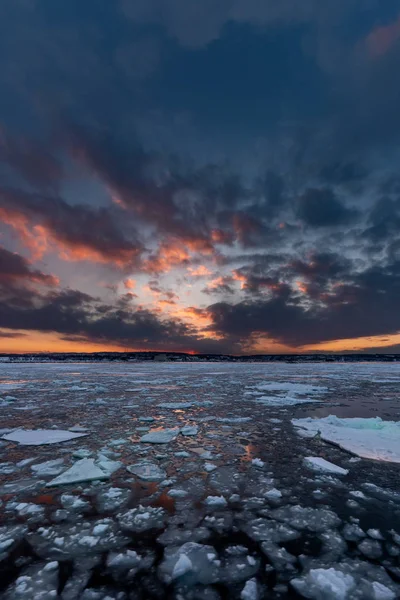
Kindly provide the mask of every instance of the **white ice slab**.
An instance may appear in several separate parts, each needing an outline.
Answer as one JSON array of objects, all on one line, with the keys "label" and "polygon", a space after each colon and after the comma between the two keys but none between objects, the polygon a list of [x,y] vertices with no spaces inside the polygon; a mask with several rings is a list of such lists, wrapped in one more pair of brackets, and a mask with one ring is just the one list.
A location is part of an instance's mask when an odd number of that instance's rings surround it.
[{"label": "white ice slab", "polygon": [[197,426],[184,426],[181,430],[182,435],[187,436],[193,436],[197,435],[199,430]]},{"label": "white ice slab", "polygon": [[140,438],[140,442],[144,442],[157,444],[168,443],[172,441],[176,438],[179,433],[180,429],[178,428],[174,428],[170,429],[164,429],[156,431],[151,431]]},{"label": "white ice slab", "polygon": [[348,470],[338,466],[320,457],[305,457],[304,460],[307,466],[316,471],[327,472],[333,474],[337,474],[344,475],[348,474]]},{"label": "white ice slab", "polygon": [[364,458],[400,463],[400,422],[384,421],[380,417],[370,418],[341,418],[331,415],[320,419],[307,418],[301,419],[292,419],[292,424],[297,427],[303,428],[316,434],[320,433],[322,439],[336,444],[345,450]]},{"label": "white ice slab", "polygon": [[39,429],[35,430],[31,430],[17,429],[8,434],[1,436],[4,440],[17,442],[22,445],[42,445],[58,443],[81,437],[88,434],[80,433],[76,433],[66,430],[44,430]]},{"label": "white ice slab", "polygon": [[109,474],[105,473],[100,467],[95,464],[94,459],[89,459],[85,458],[78,461],[69,469],[48,483],[46,487],[77,483],[87,481],[100,480],[109,478]]}]

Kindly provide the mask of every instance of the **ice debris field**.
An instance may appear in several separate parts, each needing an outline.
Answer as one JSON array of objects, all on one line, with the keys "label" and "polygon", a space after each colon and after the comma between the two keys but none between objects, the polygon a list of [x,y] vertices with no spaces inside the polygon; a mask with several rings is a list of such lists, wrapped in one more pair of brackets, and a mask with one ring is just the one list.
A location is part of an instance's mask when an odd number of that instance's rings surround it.
[{"label": "ice debris field", "polygon": [[153,600],[248,600],[305,598],[320,600],[389,600],[400,598],[400,367],[396,364],[173,363],[103,363],[87,364],[0,364],[0,598],[22,600]]}]

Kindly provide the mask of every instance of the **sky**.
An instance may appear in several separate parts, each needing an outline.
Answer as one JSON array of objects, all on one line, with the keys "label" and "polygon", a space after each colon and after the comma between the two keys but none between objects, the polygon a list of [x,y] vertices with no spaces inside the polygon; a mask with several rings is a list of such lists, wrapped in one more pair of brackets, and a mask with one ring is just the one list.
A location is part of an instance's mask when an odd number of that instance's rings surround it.
[{"label": "sky", "polygon": [[146,350],[241,354],[327,351],[400,352],[400,10],[398,0],[99,0],[1,0],[0,17],[0,352]]}]

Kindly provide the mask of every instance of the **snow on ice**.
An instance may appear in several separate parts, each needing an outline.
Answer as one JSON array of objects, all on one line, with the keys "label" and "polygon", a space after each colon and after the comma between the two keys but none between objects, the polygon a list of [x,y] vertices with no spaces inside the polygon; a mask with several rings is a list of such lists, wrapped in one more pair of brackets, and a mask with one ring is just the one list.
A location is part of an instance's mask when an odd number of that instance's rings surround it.
[{"label": "snow on ice", "polygon": [[400,422],[384,421],[379,417],[371,418],[339,418],[330,414],[330,416],[318,419],[309,418],[292,419],[293,425],[313,433],[319,433],[323,440],[339,445],[343,449],[363,458],[400,463]]}]

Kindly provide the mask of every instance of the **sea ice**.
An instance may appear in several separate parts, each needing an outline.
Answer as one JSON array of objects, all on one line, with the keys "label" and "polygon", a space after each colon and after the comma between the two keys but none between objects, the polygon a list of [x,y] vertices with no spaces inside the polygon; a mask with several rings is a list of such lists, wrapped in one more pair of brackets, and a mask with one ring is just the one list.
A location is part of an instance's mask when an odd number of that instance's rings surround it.
[{"label": "sea ice", "polygon": [[307,466],[316,471],[328,472],[328,473],[344,475],[348,474],[348,470],[338,466],[320,457],[305,457],[304,460]]},{"label": "sea ice", "polygon": [[163,480],[167,476],[166,472],[157,465],[151,462],[147,461],[142,461],[129,466],[128,465],[127,470],[141,479],[147,481],[159,481]]},{"label": "sea ice", "polygon": [[170,548],[166,547],[163,560],[159,568],[159,572],[160,578],[168,584],[181,577],[188,585],[193,585],[197,584],[208,585],[217,582],[219,577],[219,568],[220,564],[217,558],[216,552],[212,546],[204,545],[193,542],[187,542],[178,548],[174,547]]},{"label": "sea ice", "polygon": [[37,464],[31,466],[31,470],[39,477],[46,476],[52,476],[57,475],[62,472],[65,468],[64,459],[56,459]]},{"label": "sea ice", "polygon": [[282,494],[279,489],[273,488],[269,490],[263,495],[268,499],[271,500],[278,500],[282,498]]},{"label": "sea ice", "polygon": [[271,511],[271,517],[288,524],[295,529],[303,530],[302,529],[314,532],[322,532],[334,528],[342,522],[335,513],[329,510],[321,508],[303,507],[297,505],[293,506],[285,506]]},{"label": "sea ice", "polygon": [[322,439],[338,445],[345,450],[361,457],[390,462],[400,462],[400,422],[384,421],[379,417],[371,418],[339,418],[331,414],[330,416],[318,419],[309,418],[297,419],[292,419],[292,424],[297,427],[302,428],[316,434],[320,433]]},{"label": "sea ice", "polygon": [[240,596],[241,600],[258,600],[259,596],[258,591],[256,579],[255,580],[254,578],[247,581],[242,591]]},{"label": "sea ice", "polygon": [[181,430],[181,434],[185,436],[193,436],[197,435],[199,430],[197,426],[184,426]]},{"label": "sea ice", "polygon": [[344,573],[331,567],[326,569],[322,568],[312,569],[308,572],[306,576],[300,578],[292,579],[291,584],[295,589],[299,593],[307,598],[318,600],[346,600],[351,592],[356,588],[356,580],[349,574]]},{"label": "sea ice", "polygon": [[194,405],[190,402],[165,402],[158,404],[159,409],[160,408],[171,409],[184,409],[192,407]]},{"label": "sea ice", "polygon": [[32,565],[25,569],[19,576],[14,583],[10,585],[4,596],[5,600],[24,600],[29,598],[41,600],[49,600],[57,597],[58,577],[59,566],[57,560],[46,564]]},{"label": "sea ice", "polygon": [[66,430],[31,430],[17,429],[8,434],[1,436],[4,440],[17,442],[22,445],[43,445],[57,443],[74,439],[87,435],[84,433],[76,433]]},{"label": "sea ice", "polygon": [[164,525],[166,517],[166,513],[164,509],[159,507],[152,507],[150,506],[146,507],[139,505],[138,507],[129,510],[123,513],[118,514],[117,518],[122,530],[129,532],[138,533],[153,529],[161,529]]},{"label": "sea ice", "polygon": [[180,429],[178,428],[173,428],[171,429],[163,429],[155,431],[151,431],[140,438],[140,442],[144,442],[156,444],[161,444],[168,443],[176,439],[176,438],[179,433]]},{"label": "sea ice", "polygon": [[205,503],[207,506],[220,508],[224,507],[228,504],[227,503],[226,499],[222,496],[209,496],[205,499]]},{"label": "sea ice", "polygon": [[86,458],[79,460],[69,469],[45,485],[48,487],[95,480],[108,479],[109,475],[98,466],[95,464],[94,459],[89,459]]},{"label": "sea ice", "polygon": [[[72,526],[71,523],[56,524],[50,527],[40,527],[35,531],[29,533],[27,539],[36,554],[43,558],[57,560],[67,560],[105,552],[109,550],[113,550],[120,549],[129,543],[129,539],[122,534],[117,524],[111,518],[107,518],[96,521],[90,521],[86,520],[78,522]],[[94,534],[94,530],[100,525],[107,525],[101,536]]]},{"label": "sea ice", "polygon": [[100,512],[112,512],[122,507],[127,504],[131,495],[131,490],[124,488],[118,488],[112,487],[106,490],[100,490],[96,498],[96,505]]}]

